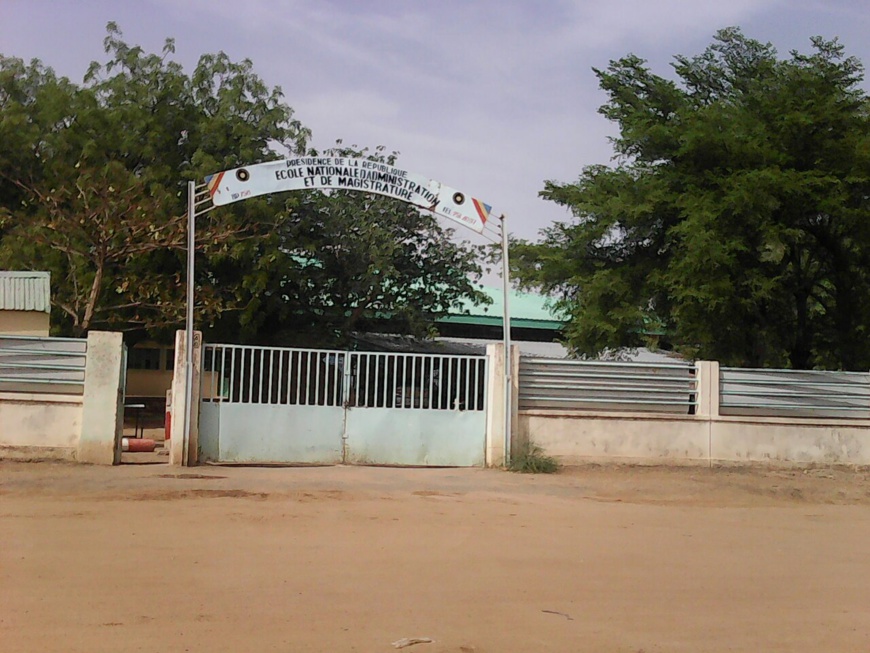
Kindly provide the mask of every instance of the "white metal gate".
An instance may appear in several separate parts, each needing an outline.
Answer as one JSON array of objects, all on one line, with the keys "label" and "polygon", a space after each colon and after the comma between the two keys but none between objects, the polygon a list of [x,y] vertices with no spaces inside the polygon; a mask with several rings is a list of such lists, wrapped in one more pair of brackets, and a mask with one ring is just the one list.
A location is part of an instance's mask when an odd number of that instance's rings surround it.
[{"label": "white metal gate", "polygon": [[200,461],[255,463],[348,463],[436,466],[480,466],[484,464],[487,362],[485,356],[359,352],[222,345],[204,345],[202,398],[199,431]]}]

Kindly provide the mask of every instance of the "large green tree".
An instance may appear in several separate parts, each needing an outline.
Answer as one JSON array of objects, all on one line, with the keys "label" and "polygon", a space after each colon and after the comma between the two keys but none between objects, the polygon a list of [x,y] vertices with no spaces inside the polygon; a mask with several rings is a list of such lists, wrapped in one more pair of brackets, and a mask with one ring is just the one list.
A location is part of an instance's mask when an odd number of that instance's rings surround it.
[{"label": "large green tree", "polygon": [[[255,73],[251,61],[233,62],[225,54],[203,55],[190,75],[171,59],[175,45],[170,38],[159,55],[126,44],[117,25],[109,24],[104,44],[108,61],[91,65],[80,86],[57,76],[41,63],[0,56],[0,267],[51,270],[55,331],[80,335],[95,327],[123,330],[142,337],[182,326],[184,308],[186,182],[225,169],[307,152],[308,130],[295,119],[279,88],[268,88]],[[455,244],[437,223],[404,205],[360,194],[321,193],[260,197],[211,211],[197,223],[197,325],[227,338],[266,342],[302,329],[309,341],[342,339],[347,330],[368,326],[374,313],[390,317],[391,330],[420,333],[422,324],[460,296],[473,294],[467,276],[479,271],[469,247]]]},{"label": "large green tree", "polygon": [[578,353],[594,354],[604,349],[647,344],[650,330],[664,329],[666,341],[688,353],[737,365],[867,369],[870,364],[870,126],[862,65],[836,42],[813,37],[811,55],[794,52],[782,60],[771,45],[752,40],[734,28],[723,30],[701,56],[674,58],[675,80],[653,74],[642,59],[629,55],[595,72],[609,100],[599,111],[620,128],[614,143],[618,159],[614,166],[592,165],[574,183],[547,182],[542,196],[569,208],[575,218],[545,230],[541,243],[518,243],[514,259],[523,283],[549,291],[570,320],[565,337]]},{"label": "large green tree", "polygon": [[[94,327],[146,333],[180,325],[184,312],[185,183],[222,168],[276,158],[287,153],[304,151],[307,132],[294,118],[279,89],[268,89],[254,73],[250,60],[235,64],[224,54],[202,56],[191,76],[184,73],[180,65],[170,60],[175,44],[168,39],[161,54],[150,54],[125,43],[116,25],[109,24],[104,44],[109,61],[91,65],[81,86],[71,83],[37,61],[27,64],[16,58],[0,57],[0,211],[0,262],[4,267],[49,269],[52,273],[54,321],[57,331],[79,335]],[[259,245],[273,238],[275,211],[267,202],[256,201],[211,215],[198,226],[198,248],[205,264],[198,278],[198,311],[207,323],[223,311],[245,305],[244,286]],[[230,278],[217,278],[208,271],[211,260],[232,261],[234,266],[223,265]]]},{"label": "large green tree", "polygon": [[[298,193],[288,206],[288,214],[275,231],[278,247],[263,256],[270,263],[258,277],[260,284],[253,299],[257,310],[250,312],[239,334],[245,340],[257,337],[269,323],[282,325],[270,332],[268,340],[298,344],[325,343],[344,346],[354,331],[376,331],[423,336],[430,335],[434,322],[465,297],[479,302],[487,299],[474,285],[481,273],[479,261],[485,252],[456,240],[454,230],[443,227],[435,216],[396,199],[355,191],[334,190]],[[365,158],[395,167],[397,153],[386,154],[382,146],[372,152],[353,147],[343,147],[339,141],[336,147],[321,153],[325,156]]]}]

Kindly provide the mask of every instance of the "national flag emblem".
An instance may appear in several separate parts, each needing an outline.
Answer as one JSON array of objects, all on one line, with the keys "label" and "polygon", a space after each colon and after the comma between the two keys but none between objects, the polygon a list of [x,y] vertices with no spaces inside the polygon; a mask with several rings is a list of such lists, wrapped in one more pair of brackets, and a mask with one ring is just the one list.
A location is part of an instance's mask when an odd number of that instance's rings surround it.
[{"label": "national flag emblem", "polygon": [[206,176],[205,178],[210,196],[213,197],[217,193],[219,193],[219,189],[218,187],[224,175],[224,171],[216,174]]},{"label": "national flag emblem", "polygon": [[472,198],[473,203],[476,210],[481,220],[485,225],[490,215],[492,208],[490,205],[484,203],[479,200]]}]

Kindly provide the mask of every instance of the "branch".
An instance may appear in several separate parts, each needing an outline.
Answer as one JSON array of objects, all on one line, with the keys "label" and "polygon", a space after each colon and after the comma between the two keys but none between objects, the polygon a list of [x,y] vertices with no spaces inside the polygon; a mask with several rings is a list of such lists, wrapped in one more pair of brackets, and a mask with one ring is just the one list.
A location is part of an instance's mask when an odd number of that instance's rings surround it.
[{"label": "branch", "polygon": [[79,326],[79,318],[76,312],[70,307],[64,303],[53,300],[51,303],[59,308],[72,317],[74,321],[74,326]]}]

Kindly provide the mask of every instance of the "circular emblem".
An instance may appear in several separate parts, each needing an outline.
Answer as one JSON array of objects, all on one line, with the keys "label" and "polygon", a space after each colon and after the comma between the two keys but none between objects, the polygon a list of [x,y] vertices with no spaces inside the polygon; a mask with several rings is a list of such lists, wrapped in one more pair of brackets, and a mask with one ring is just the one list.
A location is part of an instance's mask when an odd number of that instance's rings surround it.
[{"label": "circular emblem", "polygon": [[246,182],[250,177],[249,172],[245,169],[240,169],[236,171],[236,176],[238,180],[242,182]]},{"label": "circular emblem", "polygon": [[460,192],[456,192],[453,196],[453,200],[455,204],[460,205],[464,203],[465,199],[464,194]]}]

